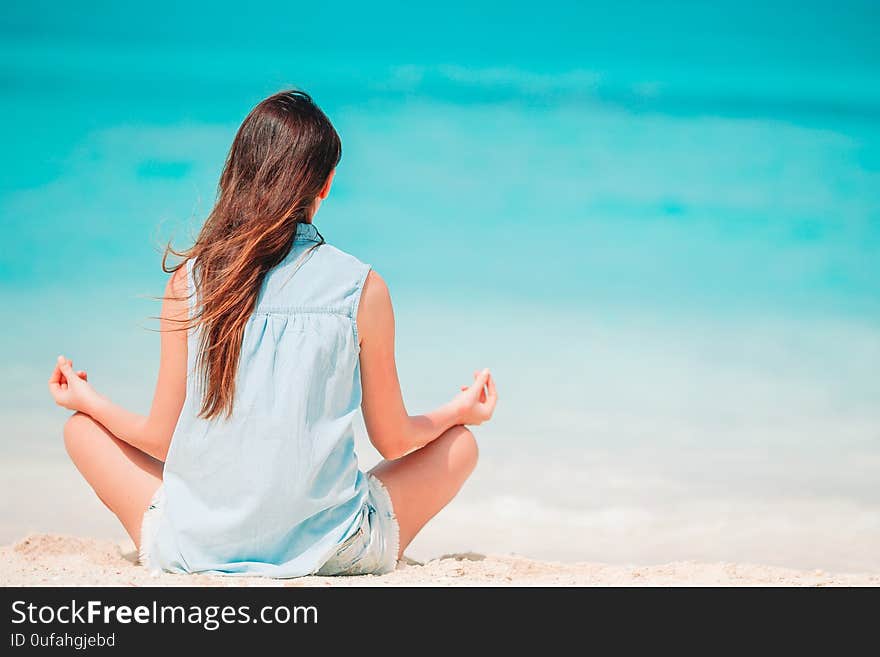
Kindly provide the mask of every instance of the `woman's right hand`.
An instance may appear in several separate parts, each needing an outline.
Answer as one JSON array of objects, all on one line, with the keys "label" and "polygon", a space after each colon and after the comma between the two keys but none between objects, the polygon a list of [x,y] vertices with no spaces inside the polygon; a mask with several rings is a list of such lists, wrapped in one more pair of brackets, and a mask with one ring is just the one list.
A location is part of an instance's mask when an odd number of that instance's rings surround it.
[{"label": "woman's right hand", "polygon": [[452,401],[456,406],[460,424],[469,425],[479,425],[491,419],[497,402],[497,392],[494,380],[488,368],[474,373],[474,380],[472,384],[461,386],[461,390]]},{"label": "woman's right hand", "polygon": [[72,362],[62,356],[59,356],[48,383],[50,394],[58,405],[73,411],[80,411],[88,413],[90,406],[99,396],[88,382],[86,371],[73,371]]}]

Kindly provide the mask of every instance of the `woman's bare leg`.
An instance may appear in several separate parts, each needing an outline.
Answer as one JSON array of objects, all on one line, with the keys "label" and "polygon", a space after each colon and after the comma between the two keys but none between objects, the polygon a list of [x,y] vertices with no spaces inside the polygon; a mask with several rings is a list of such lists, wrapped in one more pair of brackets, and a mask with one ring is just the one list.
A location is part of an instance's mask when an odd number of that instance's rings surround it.
[{"label": "woman's bare leg", "polygon": [[152,498],[162,481],[163,463],[118,439],[86,414],[76,413],[66,423],[64,429],[64,441],[68,452],[75,465],[102,501],[119,519],[137,547],[140,548],[140,535],[143,516]]},{"label": "woman's bare leg", "polygon": [[379,478],[388,490],[400,528],[400,547],[398,558],[402,557],[404,550],[426,523],[453,499],[476,465],[478,456],[477,444],[471,431],[460,425],[451,428],[422,448],[396,460],[383,461],[370,471]]}]

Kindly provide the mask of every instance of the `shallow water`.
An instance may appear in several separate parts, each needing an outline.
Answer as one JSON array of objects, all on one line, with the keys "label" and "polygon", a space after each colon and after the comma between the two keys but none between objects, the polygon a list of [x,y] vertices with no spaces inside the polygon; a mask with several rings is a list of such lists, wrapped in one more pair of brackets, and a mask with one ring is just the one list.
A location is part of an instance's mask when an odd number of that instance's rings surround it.
[{"label": "shallow water", "polygon": [[[147,409],[156,369],[157,336],[147,330],[163,283],[156,246],[171,237],[182,243],[210,208],[217,176],[237,124],[255,101],[284,85],[299,84],[313,93],[342,134],[344,152],[333,193],[315,220],[328,240],[370,262],[388,280],[397,307],[399,364],[409,407],[422,411],[448,398],[476,367],[491,366],[503,396],[495,421],[479,429],[482,463],[461,496],[412,547],[416,556],[472,549],[558,559],[653,562],[675,559],[720,559],[845,570],[880,569],[880,266],[880,54],[871,33],[879,15],[871,4],[848,3],[831,15],[819,5],[738,4],[653,10],[634,27],[628,16],[559,4],[536,29],[525,16],[431,17],[442,38],[409,9],[389,23],[380,12],[339,27],[329,48],[318,18],[279,13],[262,39],[223,40],[215,13],[156,22],[144,16],[37,14],[17,8],[3,22],[0,135],[7,149],[0,179],[0,214],[7,245],[0,254],[5,372],[0,410],[5,426],[0,538],[7,541],[28,529],[114,531],[92,506],[83,515],[54,513],[50,492],[77,490],[72,469],[52,467],[54,484],[41,481],[32,463],[63,463],[58,431],[65,415],[51,406],[43,385],[57,352],[69,353],[101,388],[134,407]],[[376,456],[361,439],[365,465]]]}]

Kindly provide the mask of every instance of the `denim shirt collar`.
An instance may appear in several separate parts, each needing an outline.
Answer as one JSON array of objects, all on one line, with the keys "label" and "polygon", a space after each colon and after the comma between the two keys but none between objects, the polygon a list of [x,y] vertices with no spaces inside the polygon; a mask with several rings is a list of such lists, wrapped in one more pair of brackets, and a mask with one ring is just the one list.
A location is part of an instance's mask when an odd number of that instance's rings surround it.
[{"label": "denim shirt collar", "polygon": [[299,242],[312,241],[319,242],[323,239],[317,229],[312,223],[298,222],[296,226],[294,241]]}]

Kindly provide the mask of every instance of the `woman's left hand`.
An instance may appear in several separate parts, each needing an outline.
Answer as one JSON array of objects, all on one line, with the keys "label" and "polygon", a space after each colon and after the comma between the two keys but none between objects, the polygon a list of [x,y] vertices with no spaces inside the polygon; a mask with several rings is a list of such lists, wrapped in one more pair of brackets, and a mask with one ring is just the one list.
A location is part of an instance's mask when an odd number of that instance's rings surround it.
[{"label": "woman's left hand", "polygon": [[89,407],[99,396],[88,382],[86,371],[73,371],[72,362],[60,355],[48,383],[50,393],[57,404],[70,410],[86,412]]}]

